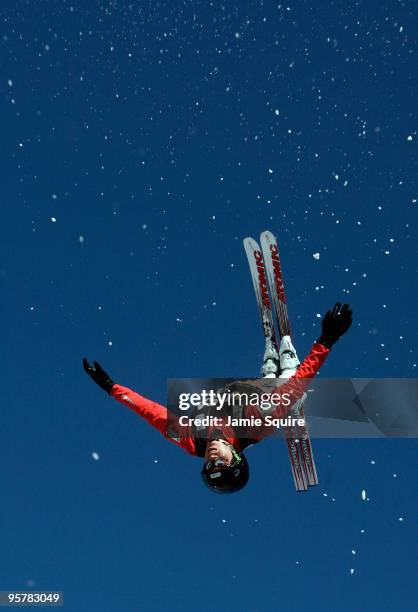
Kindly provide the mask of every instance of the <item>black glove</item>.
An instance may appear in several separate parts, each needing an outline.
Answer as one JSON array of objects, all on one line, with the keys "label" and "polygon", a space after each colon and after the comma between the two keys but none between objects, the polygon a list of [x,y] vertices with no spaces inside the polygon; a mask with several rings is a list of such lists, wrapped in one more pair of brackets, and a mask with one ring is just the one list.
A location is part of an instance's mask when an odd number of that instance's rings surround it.
[{"label": "black glove", "polygon": [[94,360],[94,366],[90,366],[86,358],[83,358],[83,366],[85,371],[93,380],[97,384],[105,391],[109,394],[114,384],[113,380],[110,377],[102,368],[98,362]]},{"label": "black glove", "polygon": [[321,344],[330,349],[341,337],[348,330],[352,323],[352,312],[348,304],[344,304],[341,308],[341,303],[336,303],[333,309],[327,312],[322,321],[322,334],[318,341]]}]

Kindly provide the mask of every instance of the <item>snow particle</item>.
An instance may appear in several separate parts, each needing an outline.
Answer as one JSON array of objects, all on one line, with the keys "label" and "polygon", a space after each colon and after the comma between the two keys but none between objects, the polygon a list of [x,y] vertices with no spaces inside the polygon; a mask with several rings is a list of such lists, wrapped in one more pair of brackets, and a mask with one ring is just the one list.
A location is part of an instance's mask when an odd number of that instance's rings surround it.
[{"label": "snow particle", "polygon": [[362,490],[361,495],[362,500],[365,501],[366,499],[366,491],[364,490]]},{"label": "snow particle", "polygon": [[350,570],[350,575],[353,575],[354,574],[354,570],[352,567]]},{"label": "snow particle", "polygon": [[408,135],[407,140],[408,141],[412,141],[412,135]]},{"label": "snow particle", "polygon": [[80,235],[79,237],[79,241],[80,243],[84,243],[84,239],[85,240],[83,235]]},{"label": "snow particle", "polygon": [[100,459],[100,457],[98,453],[96,452],[92,452],[92,455],[91,455],[94,460],[96,461]]},{"label": "snow particle", "polygon": [[54,217],[51,217],[50,219],[52,223],[54,223],[58,220]]},{"label": "snow particle", "polygon": [[313,257],[315,260],[319,260],[320,258],[320,253],[318,252],[314,253],[313,252]]}]

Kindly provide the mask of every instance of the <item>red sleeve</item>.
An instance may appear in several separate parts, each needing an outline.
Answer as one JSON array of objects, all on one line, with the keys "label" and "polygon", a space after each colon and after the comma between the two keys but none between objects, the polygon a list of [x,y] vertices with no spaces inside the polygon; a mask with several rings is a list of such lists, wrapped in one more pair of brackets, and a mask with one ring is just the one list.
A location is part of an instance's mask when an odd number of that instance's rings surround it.
[{"label": "red sleeve", "polygon": [[326,359],[330,351],[330,350],[323,345],[317,342],[315,342],[312,347],[310,352],[298,368],[294,378],[311,378],[316,375]]},{"label": "red sleeve", "polygon": [[195,454],[195,446],[192,437],[184,438],[169,436],[167,431],[168,415],[167,408],[155,402],[144,397],[130,389],[117,384],[114,384],[110,392],[111,396],[118,401],[131,409],[146,420],[147,422],[155,428],[168,440],[181,447],[191,454]]}]

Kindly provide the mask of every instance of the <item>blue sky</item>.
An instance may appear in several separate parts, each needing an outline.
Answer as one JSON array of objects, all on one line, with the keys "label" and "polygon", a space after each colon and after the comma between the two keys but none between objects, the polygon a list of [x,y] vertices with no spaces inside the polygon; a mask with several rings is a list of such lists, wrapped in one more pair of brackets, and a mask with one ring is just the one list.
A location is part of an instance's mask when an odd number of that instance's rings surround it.
[{"label": "blue sky", "polygon": [[352,329],[334,350],[322,372],[328,377],[417,377],[417,212],[416,19],[413,2],[191,2],[63,2],[3,2],[0,11],[2,216],[0,250],[3,391],[0,434],[1,589],[63,589],[67,610],[181,611],[238,609],[247,612],[318,610],[391,610],[417,605],[417,457],[415,440],[316,440],[314,445],[320,485],[306,494],[295,494],[284,443],[270,439],[247,451],[253,475],[247,488],[235,496],[213,496],[200,484],[199,461],[170,444],[126,408],[111,400],[86,377],[81,365],[83,356],[100,361],[114,380],[164,404],[168,377],[257,376],[264,344],[241,238],[269,229],[278,236],[297,350],[302,357],[319,335],[319,317],[337,300],[351,302],[355,319]]}]

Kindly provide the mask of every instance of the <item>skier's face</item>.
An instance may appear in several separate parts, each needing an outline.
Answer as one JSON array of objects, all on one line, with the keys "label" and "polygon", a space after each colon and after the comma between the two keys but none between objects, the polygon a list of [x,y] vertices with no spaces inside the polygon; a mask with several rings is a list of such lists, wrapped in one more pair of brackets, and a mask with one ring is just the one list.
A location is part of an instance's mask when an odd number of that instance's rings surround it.
[{"label": "skier's face", "polygon": [[207,444],[205,455],[205,463],[209,462],[214,462],[218,459],[222,459],[226,465],[230,465],[233,459],[233,455],[229,445],[226,441],[222,440],[210,440]]}]

